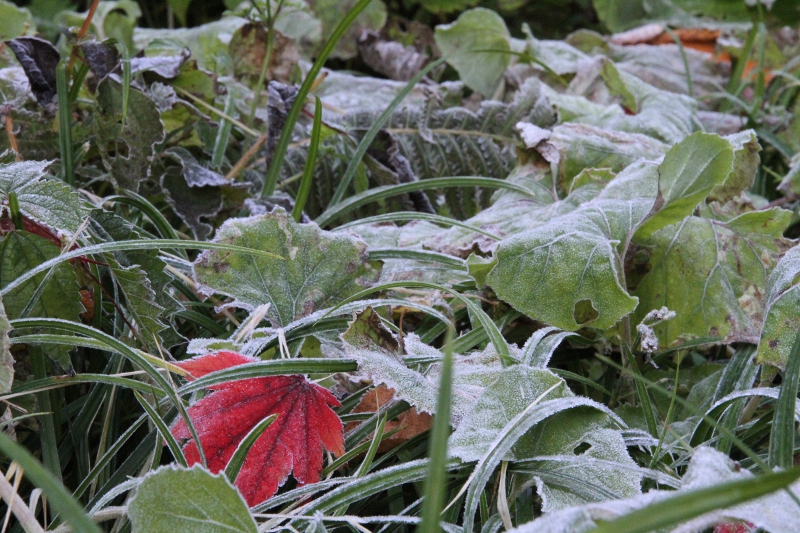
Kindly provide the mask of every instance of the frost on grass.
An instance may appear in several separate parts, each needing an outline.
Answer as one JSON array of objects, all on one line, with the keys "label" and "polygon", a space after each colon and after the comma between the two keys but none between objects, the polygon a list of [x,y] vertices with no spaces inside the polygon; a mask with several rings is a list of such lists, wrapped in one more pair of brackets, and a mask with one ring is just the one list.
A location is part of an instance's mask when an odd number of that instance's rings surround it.
[{"label": "frost on grass", "polygon": [[[682,493],[714,486],[722,483],[753,478],[753,474],[739,467],[723,453],[702,446],[695,451],[678,491],[652,490],[644,494],[630,498],[613,500],[573,507],[546,514],[542,517],[513,529],[513,533],[584,533],[597,526],[599,521],[609,521],[657,502],[663,501]],[[800,530],[800,510],[792,497],[784,491],[778,491],[766,496],[725,509],[712,511],[673,528],[660,529],[658,533],[700,533],[717,524],[736,521],[747,521],[769,533],[793,533]],[[796,496],[800,495],[800,482],[796,482],[789,488]]]},{"label": "frost on grass", "polygon": [[204,294],[223,294],[232,298],[229,306],[252,310],[260,305],[271,304],[266,316],[275,327],[282,327],[321,308],[332,305],[369,286],[379,278],[380,264],[367,261],[365,243],[353,237],[321,230],[316,224],[297,224],[282,208],[276,208],[272,213],[248,218],[227,220],[218,230],[212,242],[225,243],[277,254],[283,258],[268,258],[225,251],[205,251],[194,263],[195,278]]}]

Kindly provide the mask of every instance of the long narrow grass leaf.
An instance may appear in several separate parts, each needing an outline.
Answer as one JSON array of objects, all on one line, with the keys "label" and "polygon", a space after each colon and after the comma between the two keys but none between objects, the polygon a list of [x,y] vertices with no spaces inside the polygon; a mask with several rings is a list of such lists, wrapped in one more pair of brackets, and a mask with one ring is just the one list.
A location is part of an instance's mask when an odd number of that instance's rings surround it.
[{"label": "long narrow grass leaf", "polygon": [[322,124],[322,106],[320,98],[315,96],[315,110],[310,142],[307,155],[306,163],[292,211],[292,216],[297,223],[301,221],[304,208],[312,187],[317,154],[321,136]]},{"label": "long narrow grass leaf", "polygon": [[433,178],[401,184],[376,187],[353,196],[329,208],[315,220],[320,227],[325,227],[334,220],[360,207],[380,200],[407,193],[431,189],[454,187],[481,187],[491,189],[504,189],[513,191],[534,198],[533,194],[527,189],[512,182],[493,178],[470,176],[463,176],[459,177],[447,177]]},{"label": "long narrow grass leaf", "polygon": [[708,512],[733,506],[771,493],[786,487],[800,477],[800,466],[787,471],[765,474],[752,479],[738,480],[720,484],[704,489],[689,491],[661,501],[612,521],[606,522],[586,533],[645,533],[680,524]]},{"label": "long narrow grass leaf", "polygon": [[447,457],[447,444],[450,434],[450,415],[452,396],[453,355],[452,343],[454,336],[454,327],[450,327],[448,331],[444,349],[444,356],[441,367],[436,412],[428,447],[429,469],[425,484],[422,514],[422,521],[417,531],[421,533],[437,533],[440,529],[440,516],[445,503],[447,479],[446,471]]},{"label": "long narrow grass leaf", "polygon": [[357,17],[367,6],[371,0],[359,0],[336,27],[324,45],[306,76],[287,115],[285,123],[271,160],[261,193],[262,197],[272,195],[275,189],[285,155],[292,137],[295,125],[305,104],[306,98],[329,56],[346,31]]},{"label": "long narrow grass leaf", "polygon": [[419,82],[432,70],[444,62],[446,58],[441,58],[430,63],[411,78],[384,110],[374,121],[359,143],[329,203],[329,207],[338,204],[342,199],[346,191],[353,179],[363,158],[372,142],[391,116],[394,111]]},{"label": "long narrow grass leaf", "polygon": [[101,533],[100,529],[85,513],[81,506],[61,483],[36,460],[25,448],[14,442],[4,433],[0,432],[0,451],[6,457],[18,463],[25,473],[26,477],[37,487],[41,489],[48,501],[65,521],[72,526],[73,530],[83,533]]},{"label": "long narrow grass leaf", "polygon": [[225,469],[225,475],[231,483],[234,483],[241,469],[250,450],[258,439],[270,426],[278,417],[278,414],[273,414],[263,419],[251,429],[238,445],[234,453],[231,457]]},{"label": "long narrow grass leaf", "polygon": [[769,462],[770,466],[787,469],[793,466],[796,428],[795,422],[798,385],[800,378],[800,331],[799,329],[789,355],[788,361],[781,385],[780,394],[775,409],[770,436],[769,449]]}]

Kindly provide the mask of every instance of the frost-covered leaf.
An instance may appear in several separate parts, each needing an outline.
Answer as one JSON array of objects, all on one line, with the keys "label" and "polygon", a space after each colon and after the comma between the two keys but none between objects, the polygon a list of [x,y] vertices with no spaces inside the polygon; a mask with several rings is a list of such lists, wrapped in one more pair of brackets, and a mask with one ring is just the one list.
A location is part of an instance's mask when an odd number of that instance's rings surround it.
[{"label": "frost-covered leaf", "polygon": [[[168,287],[172,280],[171,276],[165,272],[165,263],[159,258],[157,250],[138,250],[104,254],[109,268],[109,274],[116,283],[125,299],[125,307],[130,321],[134,323],[139,335],[140,342],[155,349],[154,336],[165,346],[169,347],[179,342],[182,337],[164,323],[164,318],[183,307],[170,295]],[[92,212],[90,230],[96,239],[106,242],[131,240],[140,237],[133,227],[119,216],[97,210]]]},{"label": "frost-covered leaf", "polygon": [[518,444],[519,453],[524,453],[527,459],[514,468],[536,479],[538,492],[542,500],[542,508],[545,513],[589,502],[634,496],[641,493],[640,487],[643,472],[630,456],[623,436],[610,417],[600,410],[582,407],[568,410],[554,415],[536,426]]},{"label": "frost-covered leaf", "polygon": [[[598,195],[601,189],[600,184],[589,184],[574,191],[564,200],[556,200],[552,184],[552,173],[540,166],[526,165],[514,170],[507,180],[526,188],[533,194],[525,195],[510,191],[498,191],[492,196],[493,204],[466,221],[471,226],[481,229],[498,238],[505,238],[513,236],[542,225],[556,217],[564,215],[578,208],[582,203],[590,201]],[[486,235],[457,227],[452,227],[425,240],[425,245],[435,250],[461,257],[467,256],[476,249],[482,252],[494,252],[499,241]]]},{"label": "frost-covered leaf", "polygon": [[234,299],[229,305],[251,310],[260,305],[271,304],[267,316],[276,327],[284,326],[321,308],[333,305],[373,283],[379,276],[379,266],[366,261],[366,245],[356,238],[320,230],[316,224],[297,224],[283,209],[277,208],[271,214],[241,219],[229,219],[217,232],[213,242],[222,242],[270,252],[279,255],[283,259],[271,259],[230,252],[206,251],[194,262],[194,275],[203,292],[225,294]]},{"label": "frost-covered leaf", "polygon": [[47,110],[51,112],[57,95],[56,80],[56,66],[61,58],[58,51],[49,41],[36,37],[19,37],[5,42],[5,44],[11,48],[20,64],[24,69],[29,81],[31,89],[39,104]]},{"label": "frost-covered leaf", "polygon": [[634,133],[641,133],[671,144],[678,142],[694,131],[696,126],[696,101],[688,96],[661,90],[646,83],[634,75],[620,70],[610,61],[605,61],[601,74],[611,93],[621,97],[625,106],[629,113],[615,113],[607,117],[601,117],[596,123],[590,115],[580,120],[610,129]]},{"label": "frost-covered leaf", "polygon": [[[331,408],[342,405],[329,391],[300,375],[278,375],[237,381],[211,386],[213,392],[195,403],[187,411],[200,438],[210,470],[216,474],[224,469],[241,442],[254,427],[270,415],[279,414],[277,418],[253,444],[237,477],[235,483],[251,507],[273,496],[291,472],[299,484],[316,483],[323,465],[323,447],[338,456],[345,452],[341,421]],[[227,351],[175,363],[190,373],[190,379],[199,378],[215,371],[260,360]],[[171,430],[177,439],[189,439],[183,450],[189,465],[201,462],[196,445],[186,424],[181,418]]]},{"label": "frost-covered leaf", "polygon": [[63,183],[47,178],[46,168],[52,163],[48,161],[24,161],[0,165],[0,217],[9,215],[7,198],[9,193],[16,193],[21,213],[24,217],[43,225],[57,234],[72,235],[83,221],[86,211],[80,196]]},{"label": "frost-covered leaf", "polygon": [[657,230],[681,220],[686,216],[692,213],[697,205],[704,200],[715,186],[723,184],[733,170],[734,154],[733,144],[715,134],[695,133],[685,139],[669,150],[659,168],[659,187],[658,200],[654,208],[654,214],[637,230],[637,239],[644,239]]},{"label": "frost-covered leaf", "polygon": [[690,216],[679,223],[655,232],[647,242],[653,249],[649,264],[649,270],[635,291],[641,302],[633,318],[633,323],[638,323],[648,311],[664,306],[677,313],[677,317],[656,326],[655,330],[662,344],[669,345],[694,337],[721,337],[727,342],[739,341],[757,343],[764,312],[762,303],[766,288],[767,277],[787,245],[786,241],[775,235],[776,229],[788,225],[788,213],[779,209],[770,211],[745,213],[727,223]]},{"label": "frost-covered leaf", "polygon": [[759,153],[761,149],[756,133],[750,129],[724,137],[732,146],[734,153],[733,169],[724,182],[716,185],[708,196],[708,200],[715,200],[723,203],[729,201],[746,190],[753,184],[760,162]]},{"label": "frost-covered leaf", "polygon": [[586,169],[593,168],[597,169],[606,168],[614,172],[620,171],[639,159],[657,160],[667,152],[668,146],[660,141],[641,134],[612,131],[589,125],[567,123],[555,127],[547,141],[537,148],[548,162],[557,165],[558,183],[562,190],[569,191],[572,186],[572,180]]},{"label": "frost-covered leaf", "polygon": [[[496,379],[481,395],[477,402],[460,422],[456,431],[451,435],[448,445],[449,454],[468,462],[479,460],[486,452],[499,433],[509,421],[535,401],[542,401],[573,396],[563,380],[548,370],[541,370],[522,365],[514,365],[496,373]],[[522,453],[522,457],[513,449],[504,460],[517,460],[531,456]],[[553,385],[559,386],[548,392]]]},{"label": "frost-covered leaf", "polygon": [[[0,288],[4,287],[29,270],[59,255],[61,249],[48,239],[28,232],[15,230],[7,234],[0,242]],[[76,321],[83,310],[79,289],[75,274],[69,263],[64,262],[57,265],[40,295],[34,302],[26,316],[54,318]],[[23,312],[47,273],[42,272],[14,289],[3,297],[3,302],[7,317],[12,320],[22,317]],[[69,348],[61,346],[48,346],[45,352],[65,369],[70,368]]]},{"label": "frost-covered leaf", "polygon": [[243,188],[247,185],[233,183],[220,174],[205,167],[184,147],[174,147],[165,151],[165,159],[177,162],[180,167],[168,166],[161,178],[160,184],[167,196],[168,201],[175,211],[184,221],[198,240],[206,240],[214,228],[201,220],[216,216],[223,206],[224,192]]},{"label": "frost-covered leaf", "polygon": [[[645,197],[628,199],[606,198],[601,195],[573,212],[554,218],[546,224],[502,241],[496,253],[498,263],[486,278],[499,297],[531,317],[564,330],[573,331],[585,326],[608,328],[636,308],[638,299],[629,295],[622,283],[622,268],[617,248],[618,243],[627,242],[650,211],[653,201]],[[616,180],[625,179],[621,174]]]},{"label": "frost-covered leaf", "polygon": [[491,98],[495,92],[510,61],[509,32],[502,18],[496,12],[483,8],[475,8],[461,14],[456,21],[450,24],[437,26],[435,30],[435,42],[447,60],[458,72],[462,81],[468,86],[487,98]]},{"label": "frost-covered leaf", "polygon": [[156,145],[164,140],[164,129],[156,103],[143,92],[134,87],[130,87],[126,121],[122,125],[122,101],[123,93],[121,84],[107,77],[98,87],[98,96],[99,112],[96,116],[95,132],[103,163],[117,188],[137,192],[144,181],[149,179]]},{"label": "frost-covered leaf", "polygon": [[765,317],[763,327],[761,331],[756,360],[759,364],[768,364],[785,369],[800,323],[800,288],[798,277],[800,273],[800,246],[795,246],[787,252],[770,274],[766,284],[766,292],[764,298]]},{"label": "frost-covered leaf", "polygon": [[14,359],[10,351],[10,346],[9,333],[12,329],[6,315],[2,300],[0,300],[0,393],[5,393],[11,390],[14,376]]},{"label": "frost-covered leaf", "polygon": [[[609,521],[655,503],[696,490],[732,481],[754,479],[753,474],[741,468],[724,454],[707,447],[701,447],[696,449],[678,491],[652,490],[644,494],[625,499],[618,499],[572,507],[549,513],[533,521],[513,529],[512,533],[586,533],[605,521]],[[791,533],[800,529],[800,518],[795,501],[786,491],[777,491],[771,494],[726,509],[716,510],[684,523],[677,527],[660,529],[657,533],[700,533],[720,523],[746,521],[769,533]],[[796,497],[800,494],[800,482],[796,482],[789,487]]]},{"label": "frost-covered leaf", "polygon": [[135,496],[130,502],[128,512],[135,532],[172,533],[179,531],[190,531],[198,533],[255,533],[257,528],[247,506],[240,495],[223,474],[214,475],[198,465],[188,469],[172,466],[162,467],[146,475],[137,488]]},{"label": "frost-covered leaf", "polygon": [[[436,359],[442,357],[439,351],[422,343],[417,335],[411,333],[403,338],[404,351],[399,342],[383,324],[373,309],[369,307],[362,312],[358,313],[348,329],[341,337],[345,344],[345,353],[358,361],[360,375],[376,384],[382,384],[395,390],[395,396],[406,401],[420,412],[435,414],[439,380],[439,364],[434,364],[425,373],[409,368],[403,360],[405,356],[423,356]],[[494,381],[502,370],[497,357],[489,352],[470,356],[456,356],[453,379],[453,396],[451,410],[451,422],[456,426],[467,415],[486,386]]]}]

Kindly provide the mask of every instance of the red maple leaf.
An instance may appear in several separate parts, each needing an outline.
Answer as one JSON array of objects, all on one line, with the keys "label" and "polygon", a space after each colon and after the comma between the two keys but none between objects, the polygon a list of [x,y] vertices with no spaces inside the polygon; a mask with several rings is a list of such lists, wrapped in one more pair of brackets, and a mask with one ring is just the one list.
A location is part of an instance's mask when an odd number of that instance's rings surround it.
[{"label": "red maple leaf", "polygon": [[[323,447],[338,456],[345,452],[341,421],[331,408],[340,406],[339,401],[326,389],[308,380],[303,375],[281,375],[242,380],[210,386],[213,392],[190,407],[188,413],[197,431],[206,456],[208,468],[214,473],[223,471],[237,447],[250,430],[265,418],[273,414],[279,415],[255,443],[250,450],[235,483],[251,507],[274,495],[290,473],[301,484],[317,482],[323,465]],[[218,370],[260,360],[230,352],[221,352],[216,354],[202,356],[176,364],[190,373],[189,379],[195,379]],[[198,451],[185,423],[181,419],[172,427],[172,434],[179,439],[189,439],[182,449],[189,465],[200,462]]]}]

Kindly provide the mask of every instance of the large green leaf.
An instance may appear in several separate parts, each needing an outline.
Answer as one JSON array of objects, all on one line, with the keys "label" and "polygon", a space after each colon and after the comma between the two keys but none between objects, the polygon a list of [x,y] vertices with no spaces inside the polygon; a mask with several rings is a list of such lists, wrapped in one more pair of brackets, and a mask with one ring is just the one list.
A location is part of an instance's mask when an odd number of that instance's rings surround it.
[{"label": "large green leaf", "polygon": [[[12,231],[0,243],[0,287],[4,287],[19,276],[36,266],[59,255],[60,249],[49,240],[24,231]],[[53,274],[39,297],[32,306],[28,317],[43,317],[76,320],[83,310],[80,300],[79,289],[74,272],[68,263],[64,262],[55,267]],[[46,273],[41,273],[32,279],[24,283],[5,296],[4,303],[8,319],[18,319],[39,285],[45,277]]]},{"label": "large green leaf", "polygon": [[487,277],[487,281],[501,298],[532,318],[568,331],[574,331],[585,326],[608,328],[635,309],[639,300],[626,292],[617,244],[627,241],[651,209],[652,200],[644,199],[623,200],[598,197],[572,213],[552,219],[549,223],[502,241],[497,250],[497,264]]},{"label": "large green leaf", "polygon": [[[8,204],[7,198],[9,193],[16,193],[21,214],[30,219],[46,226],[56,232],[71,235],[82,223],[86,210],[80,197],[63,183],[50,179],[44,179],[47,175],[46,168],[52,163],[48,161],[24,161],[0,165],[0,204]],[[5,211],[6,207],[0,207],[0,212]]]},{"label": "large green leaf", "polygon": [[640,485],[644,473],[630,457],[625,440],[612,417],[600,410],[587,407],[578,407],[556,414],[537,425],[517,444],[517,453],[527,459],[515,465],[515,470],[539,479],[537,485],[544,513],[593,501],[604,501],[610,498],[627,498],[640,494]]},{"label": "large green leaf", "polygon": [[654,208],[655,213],[639,228],[636,235],[637,239],[645,239],[657,230],[680,221],[686,216],[692,213],[698,204],[705,199],[714,187],[725,182],[729,174],[733,171],[734,151],[733,145],[727,140],[715,134],[694,133],[669,150],[659,168],[659,185],[658,200]]},{"label": "large green leaf", "polygon": [[0,37],[5,40],[9,40],[24,34],[36,34],[36,27],[31,13],[28,9],[18,7],[12,2],[1,0],[0,5],[0,33]]},{"label": "large green leaf", "polygon": [[276,327],[282,327],[321,308],[336,304],[377,280],[380,270],[378,265],[367,261],[365,244],[354,237],[320,230],[316,224],[298,224],[282,209],[278,208],[270,214],[242,219],[230,219],[218,230],[213,242],[223,242],[260,250],[266,250],[279,255],[284,259],[255,258],[244,254],[208,251],[200,255],[194,264],[194,274],[203,292],[207,294],[218,293],[230,296],[233,300],[230,305],[251,310],[260,305],[269,303],[270,307],[266,315]]},{"label": "large green leaf", "polygon": [[128,511],[135,533],[172,533],[180,531],[191,531],[195,533],[255,533],[257,528],[245,502],[223,474],[213,475],[199,465],[189,469],[172,466],[165,466],[147,475],[137,488],[135,498],[130,502]]},{"label": "large green leaf", "polygon": [[767,276],[788,244],[780,238],[781,228],[788,226],[790,213],[779,209],[767,211],[746,213],[726,223],[692,216],[685,218],[681,223],[669,226],[654,233],[647,243],[654,248],[648,266],[649,270],[634,293],[640,298],[641,304],[634,317],[634,322],[638,323],[648,311],[665,306],[677,313],[676,317],[655,327],[655,331],[663,344],[668,345],[695,337],[720,337],[729,342],[740,341],[757,343],[764,311],[762,301],[766,288]]},{"label": "large green leaf", "polygon": [[458,72],[462,81],[468,86],[487,98],[491,98],[497,89],[510,62],[509,32],[502,18],[496,12],[483,8],[475,8],[461,14],[456,21],[450,24],[437,26],[435,30],[436,43],[447,60]]},{"label": "large green leaf", "polygon": [[14,372],[14,360],[11,354],[10,349],[9,333],[12,329],[6,315],[2,300],[0,300],[0,393],[8,392],[11,388],[13,382]]},{"label": "large green leaf", "polygon": [[764,298],[765,316],[764,323],[760,337],[756,359],[759,364],[768,364],[785,369],[792,346],[800,325],[800,277],[800,246],[795,246],[787,252],[769,276],[766,286],[766,293]]},{"label": "large green leaf", "polygon": [[613,131],[590,125],[566,123],[553,128],[552,133],[537,149],[548,162],[557,166],[558,185],[565,191],[570,190],[573,181],[583,170],[591,168],[607,168],[615,172],[620,171],[639,159],[657,159],[667,153],[668,145],[645,135]]}]

